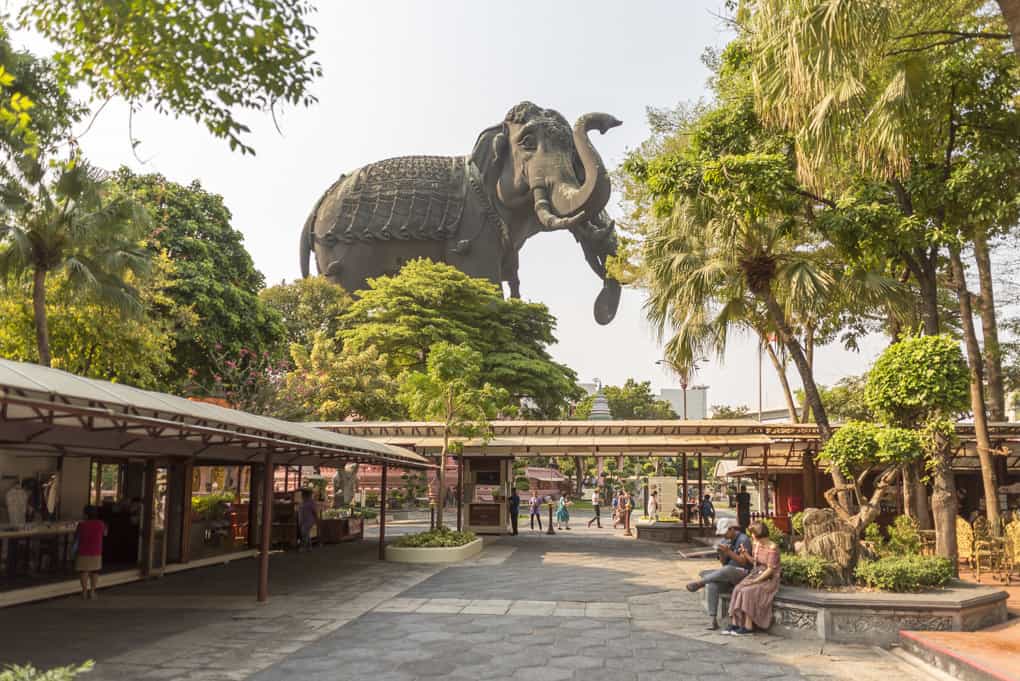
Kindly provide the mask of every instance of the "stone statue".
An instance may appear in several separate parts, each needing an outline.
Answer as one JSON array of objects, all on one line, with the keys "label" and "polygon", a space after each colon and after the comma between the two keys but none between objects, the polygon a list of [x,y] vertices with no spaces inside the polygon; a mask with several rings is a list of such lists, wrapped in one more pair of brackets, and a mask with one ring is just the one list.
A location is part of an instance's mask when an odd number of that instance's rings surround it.
[{"label": "stone statue", "polygon": [[592,129],[604,133],[622,122],[604,112],[581,115],[572,130],[563,115],[524,101],[511,109],[502,122],[481,132],[469,157],[399,157],[367,165],[339,178],[316,203],[303,228],[301,238],[302,276],[309,274],[309,255],[314,252],[319,272],[351,292],[365,288],[367,278],[396,273],[407,261],[421,257],[453,265],[470,276],[508,283],[511,296],[519,298],[518,253],[527,239],[542,231],[567,229],[580,244],[586,261],[604,283],[595,303],[595,319],[605,325],[614,318],[620,298],[620,284],[606,275],[606,259],[617,252],[615,225],[604,210],[611,193],[610,176],[587,136]]},{"label": "stone statue", "polygon": [[337,469],[336,473],[333,480],[334,488],[334,508],[340,508],[349,505],[354,501],[356,483],[359,464],[353,463]]},{"label": "stone statue", "polygon": [[833,566],[836,575],[827,575],[826,582],[835,582],[839,584],[851,584],[853,580],[853,570],[856,565],[860,550],[859,543],[856,534],[850,524],[839,518],[831,508],[819,509],[809,508],[804,511],[803,522],[804,539],[794,545],[797,553],[821,557]]}]

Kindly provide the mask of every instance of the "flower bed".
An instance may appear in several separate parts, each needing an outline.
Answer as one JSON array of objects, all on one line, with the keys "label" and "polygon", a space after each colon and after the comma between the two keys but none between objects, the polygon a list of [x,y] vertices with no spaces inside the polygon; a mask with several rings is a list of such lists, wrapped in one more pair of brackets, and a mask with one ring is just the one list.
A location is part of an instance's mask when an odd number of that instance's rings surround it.
[{"label": "flower bed", "polygon": [[447,528],[440,528],[416,534],[403,535],[392,545],[404,548],[451,548],[465,545],[477,539],[476,535],[472,532],[460,532],[451,530]]},{"label": "flower bed", "polygon": [[445,528],[404,536],[386,547],[385,552],[386,560],[407,563],[424,563],[429,564],[458,562],[478,555],[483,547],[483,542],[472,532],[456,532]]}]

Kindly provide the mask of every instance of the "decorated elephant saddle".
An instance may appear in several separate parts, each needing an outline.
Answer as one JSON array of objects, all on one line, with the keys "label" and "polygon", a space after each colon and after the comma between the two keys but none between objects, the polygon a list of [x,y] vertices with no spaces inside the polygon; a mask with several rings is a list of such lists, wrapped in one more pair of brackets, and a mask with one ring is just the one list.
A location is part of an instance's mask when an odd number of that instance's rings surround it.
[{"label": "decorated elephant saddle", "polygon": [[317,238],[325,242],[338,241],[347,243],[376,240],[447,240],[456,235],[465,205],[471,171],[469,159],[464,157],[409,156],[389,159],[362,167],[350,175],[341,178],[324,199],[319,215],[333,221],[327,232]]}]

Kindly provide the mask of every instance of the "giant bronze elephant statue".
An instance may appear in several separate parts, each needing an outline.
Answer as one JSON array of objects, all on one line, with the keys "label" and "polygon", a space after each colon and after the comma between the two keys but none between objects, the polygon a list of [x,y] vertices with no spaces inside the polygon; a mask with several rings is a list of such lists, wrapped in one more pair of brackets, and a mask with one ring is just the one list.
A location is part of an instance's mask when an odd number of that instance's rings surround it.
[{"label": "giant bronze elephant statue", "polygon": [[452,265],[471,276],[508,283],[512,297],[519,297],[518,252],[528,238],[542,231],[568,229],[581,244],[585,259],[604,282],[594,307],[597,322],[608,324],[616,313],[620,295],[619,283],[606,275],[605,259],[616,252],[615,226],[604,210],[611,193],[610,176],[587,136],[592,129],[604,132],[622,123],[606,113],[589,113],[580,117],[572,129],[559,113],[524,101],[511,109],[502,122],[481,132],[470,157],[401,157],[370,164],[340,177],[318,201],[305,223],[301,238],[302,276],[309,275],[309,255],[314,251],[319,272],[351,292],[366,288],[366,279],[397,272],[406,261],[422,257]]}]

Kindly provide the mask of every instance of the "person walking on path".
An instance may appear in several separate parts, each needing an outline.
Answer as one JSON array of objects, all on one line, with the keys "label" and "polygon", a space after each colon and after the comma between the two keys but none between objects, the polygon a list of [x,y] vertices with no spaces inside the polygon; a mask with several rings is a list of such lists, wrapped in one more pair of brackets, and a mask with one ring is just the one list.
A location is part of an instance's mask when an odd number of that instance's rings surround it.
[{"label": "person walking on path", "polygon": [[594,515],[594,517],[586,524],[589,529],[592,525],[592,523],[596,523],[597,527],[601,529],[600,512],[600,507],[601,501],[599,489],[597,487],[593,490],[591,499]]},{"label": "person walking on path", "polygon": [[739,493],[736,496],[736,504],[738,524],[743,528],[749,527],[750,523],[750,494],[747,492],[746,485],[741,485]]},{"label": "person walking on path", "polygon": [[[299,550],[310,550],[312,545],[311,542],[311,529],[316,526],[318,519],[318,510],[315,502],[312,496],[312,491],[304,488],[301,492],[302,503],[299,508],[300,543]],[[385,508],[380,510],[385,513]]]},{"label": "person walking on path", "polygon": [[541,500],[533,490],[529,502],[529,517],[531,530],[535,529],[536,519],[538,526],[538,530],[542,532],[541,505]]},{"label": "person walking on path", "polygon": [[706,610],[711,619],[707,630],[718,630],[718,605],[720,593],[728,591],[746,577],[751,566],[752,543],[749,537],[743,533],[735,521],[730,521],[725,533],[725,538],[717,547],[717,555],[722,565],[719,569],[701,571],[699,580],[685,585],[688,591],[695,592],[705,587],[706,592]]},{"label": "person walking on path", "polygon": [[569,511],[567,510],[568,502],[566,495],[561,495],[559,499],[556,514],[557,529],[563,529],[570,530],[569,523]]},{"label": "person walking on path", "polygon": [[626,488],[623,488],[619,506],[620,506],[621,519],[624,526],[624,536],[632,536],[630,524],[633,506],[632,498]]},{"label": "person walking on path", "polygon": [[108,531],[106,524],[100,520],[97,507],[90,505],[85,507],[84,512],[86,519],[78,523],[74,540],[75,560],[75,569],[79,572],[83,599],[95,599],[98,585],[98,574],[102,567],[102,556],[103,538],[107,535]]},{"label": "person walking on path", "polygon": [[511,523],[512,535],[516,536],[518,533],[518,519],[520,508],[520,504],[521,500],[515,487],[512,487],[509,499],[509,510]]},{"label": "person walking on path", "polygon": [[622,510],[623,489],[617,491],[612,501],[613,511],[613,529],[618,529],[617,526],[623,523]]},{"label": "person walking on path", "polygon": [[745,635],[753,633],[755,627],[762,629],[768,629],[772,622],[773,600],[779,588],[781,573],[779,549],[769,538],[768,528],[762,522],[756,522],[748,530],[754,542],[752,558],[753,567],[746,577],[734,587],[729,609],[732,624],[726,633],[737,635]]},{"label": "person walking on path", "polygon": [[659,509],[659,504],[657,495],[657,491],[652,491],[648,503],[647,512],[649,517],[653,522],[657,520],[657,516]]}]

